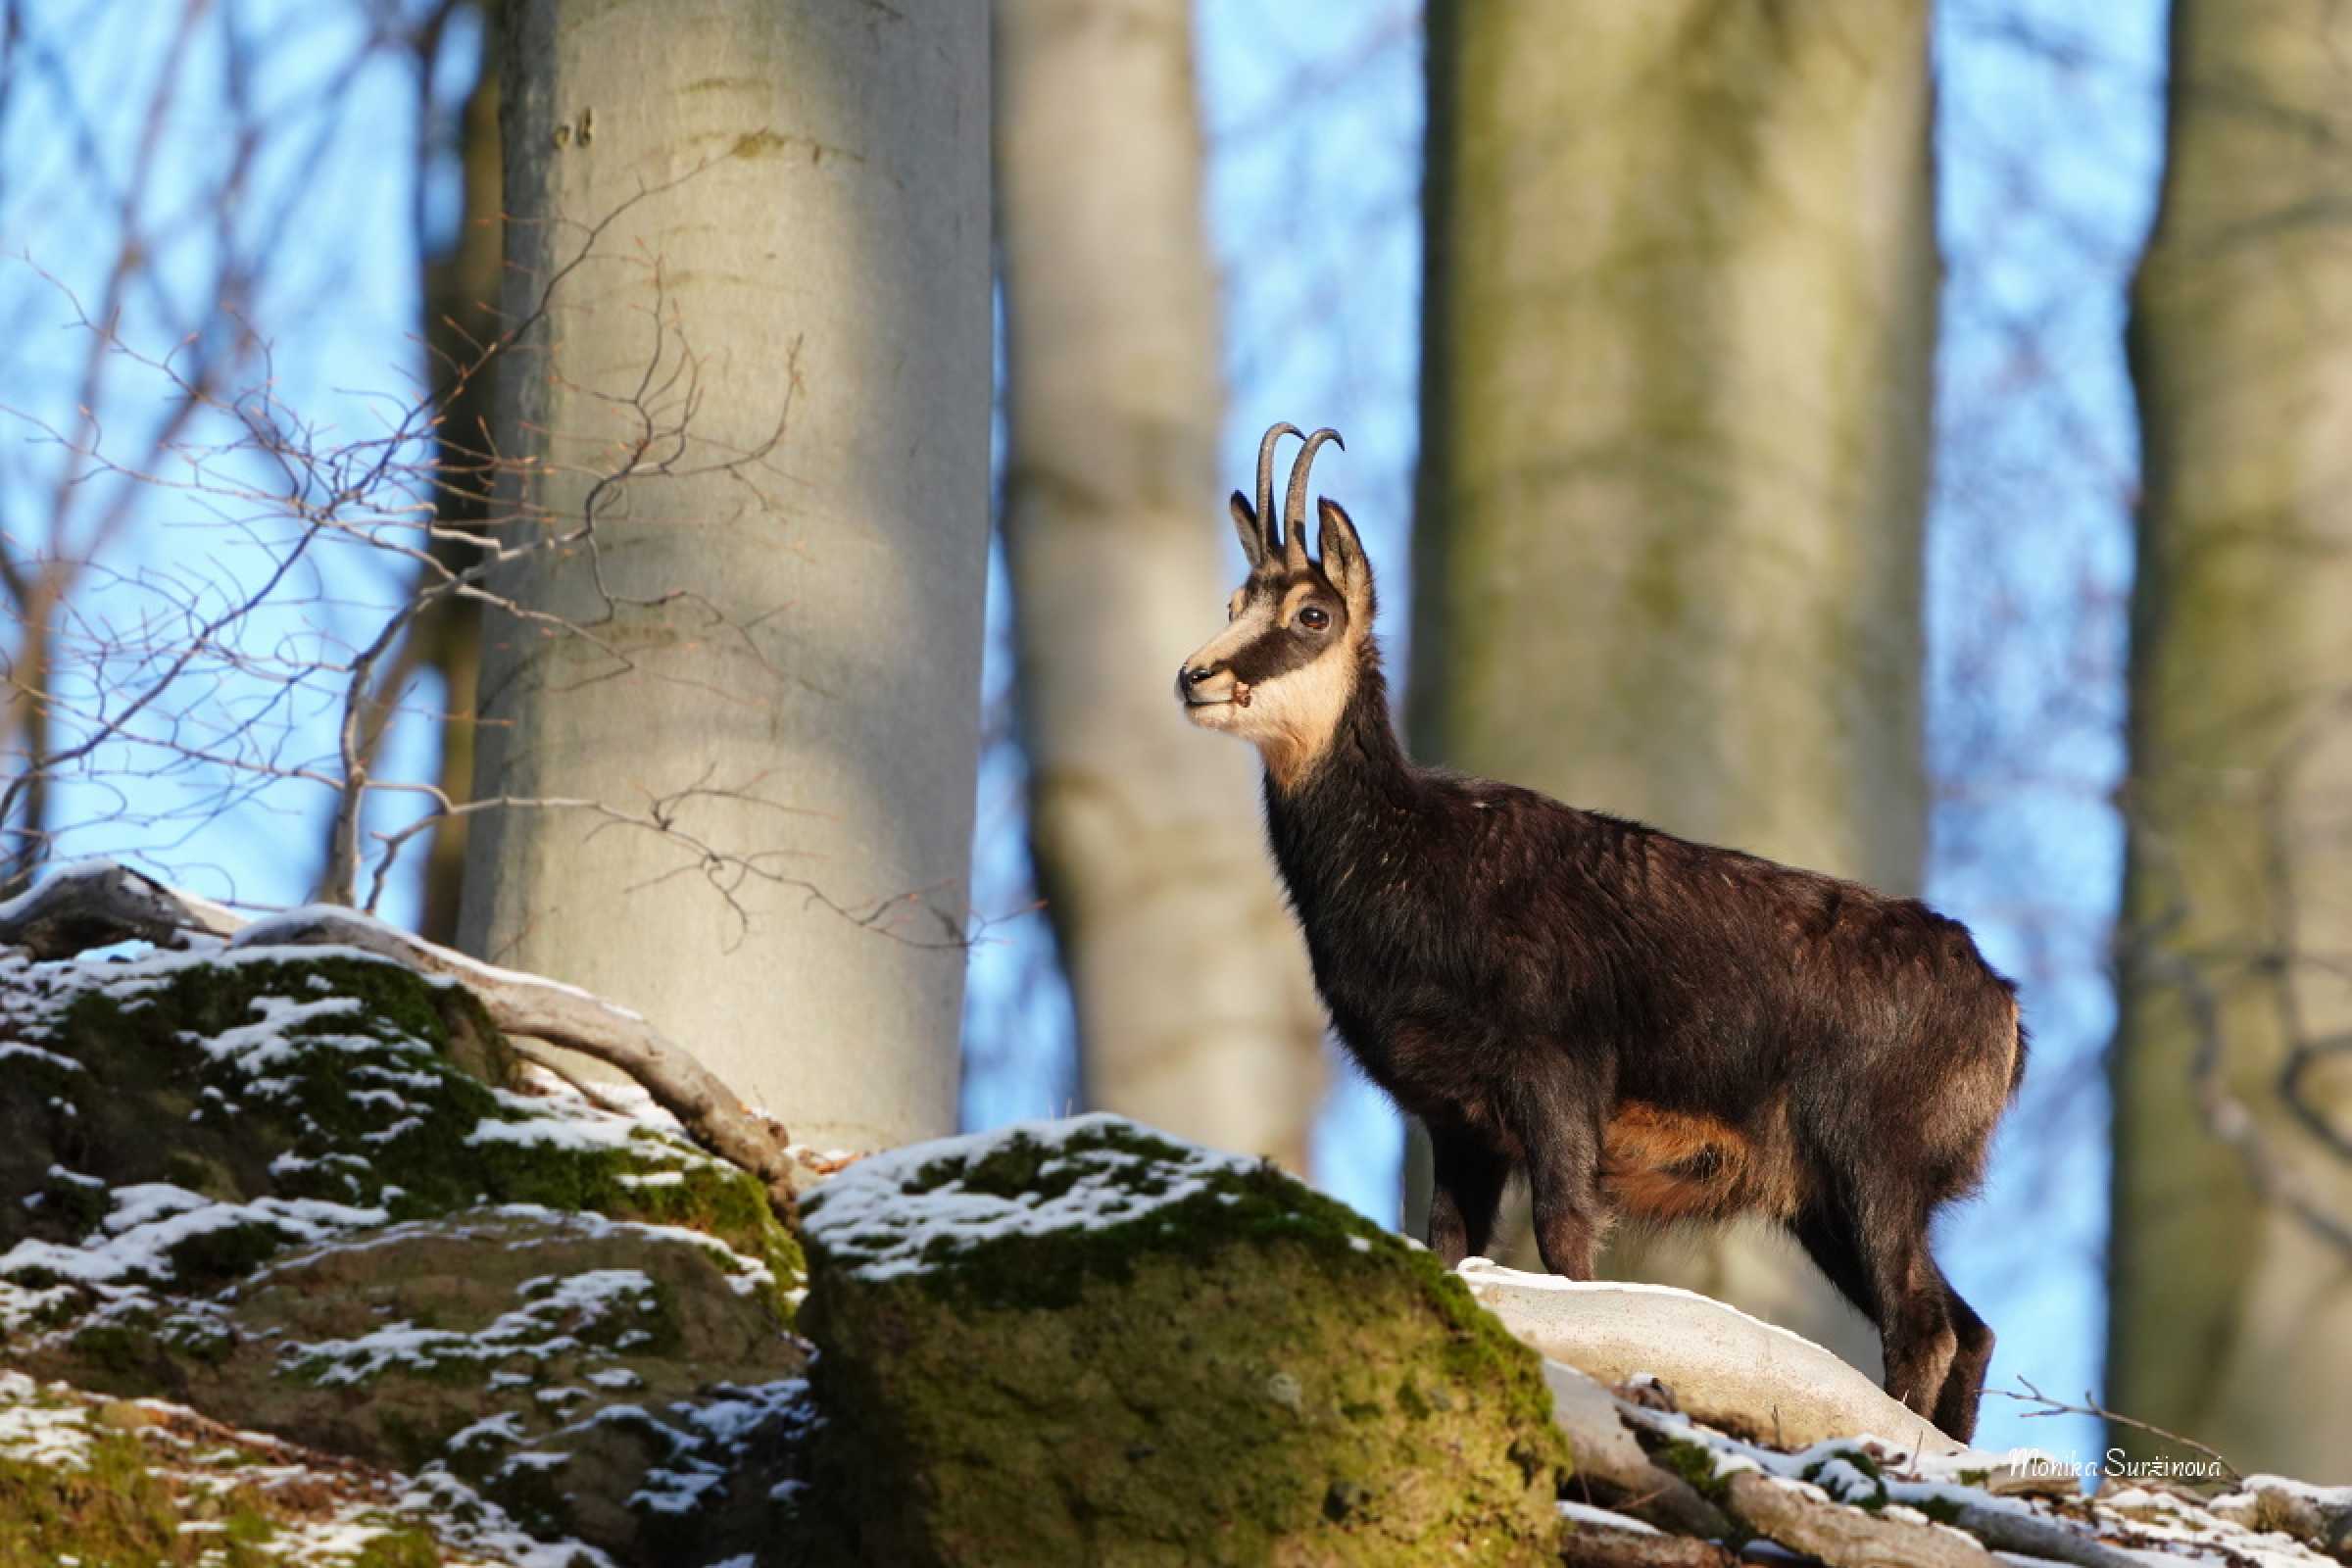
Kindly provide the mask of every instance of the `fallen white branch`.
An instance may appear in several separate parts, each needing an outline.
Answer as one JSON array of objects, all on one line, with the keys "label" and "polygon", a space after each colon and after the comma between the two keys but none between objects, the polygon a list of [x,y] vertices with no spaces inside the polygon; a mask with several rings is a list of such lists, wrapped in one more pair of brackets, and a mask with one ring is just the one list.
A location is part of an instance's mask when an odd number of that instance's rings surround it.
[{"label": "fallen white branch", "polygon": [[0,905],[0,945],[45,959],[73,957],[93,948],[140,939],[166,949],[184,949],[215,938],[234,947],[333,944],[364,950],[463,986],[478,1000],[499,1030],[577,1052],[612,1066],[635,1080],[704,1147],[759,1178],[780,1215],[791,1216],[802,1173],[783,1126],[749,1109],[723,1082],[635,1012],[568,985],[486,964],[342,906],[314,906],[251,921],[226,908],[112,862],[84,861],[64,867],[28,893]]},{"label": "fallen white branch", "polygon": [[1479,1257],[1463,1262],[1459,1274],[1479,1303],[1495,1313],[1513,1334],[1545,1356],[1572,1366],[1611,1388],[1652,1374],[1672,1389],[1682,1410],[1702,1422],[1793,1448],[1834,1438],[1872,1434],[1899,1447],[1937,1456],[1967,1451],[1841,1359],[1814,1343],[1704,1297],[1671,1288],[1631,1284],[1572,1282],[1557,1276],[1521,1273]]}]

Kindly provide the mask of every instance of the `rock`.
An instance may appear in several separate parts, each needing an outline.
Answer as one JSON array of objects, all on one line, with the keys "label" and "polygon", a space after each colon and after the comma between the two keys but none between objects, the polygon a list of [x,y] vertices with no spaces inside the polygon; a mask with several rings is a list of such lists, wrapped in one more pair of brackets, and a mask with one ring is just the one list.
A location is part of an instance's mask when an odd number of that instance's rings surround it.
[{"label": "rock", "polygon": [[1114,1116],[1089,1116],[914,1147],[867,1159],[816,1187],[804,1205],[812,1283],[801,1322],[819,1348],[810,1378],[820,1418],[804,1460],[800,1530],[813,1559],[880,1564],[1297,1563],[1555,1563],[1560,1525],[1553,1504],[1567,1461],[1537,1356],[1511,1340],[1431,1257],[1266,1165],[1192,1148]]},{"label": "rock", "polygon": [[306,948],[92,964],[0,963],[0,1331],[9,1363],[104,1395],[179,1399],[225,1423],[477,1493],[548,1539],[579,1538],[625,1562],[700,1561],[755,1548],[767,1533],[787,1437],[799,1429],[806,1348],[789,1330],[803,1276],[799,1245],[776,1221],[757,1181],[661,1126],[568,1099],[519,1094],[514,1056],[462,991],[366,955]]},{"label": "rock", "polygon": [[1863,1374],[1814,1343],[1694,1293],[1659,1286],[1573,1281],[1506,1269],[1480,1257],[1462,1263],[1459,1275],[1480,1304],[1496,1315],[1513,1335],[1545,1355],[1614,1387],[1650,1375],[1670,1389],[1680,1410],[1721,1429],[1794,1448],[1830,1439],[1874,1435],[1933,1456],[1969,1452],[1886,1394]]},{"label": "rock", "polygon": [[212,1297],[166,1302],[142,1292],[105,1303],[68,1331],[36,1339],[16,1357],[27,1371],[87,1390],[163,1396],[228,1423],[382,1467],[454,1474],[541,1535],[581,1538],[635,1561],[667,1562],[677,1550],[751,1545],[767,1525],[766,1489],[785,1475],[752,1450],[776,1446],[796,1420],[806,1350],[783,1330],[747,1261],[697,1233],[515,1206],[393,1226],[291,1253]]},{"label": "rock", "polygon": [[163,955],[125,963],[34,963],[0,956],[0,1279],[201,1284],[234,1278],[285,1247],[378,1224],[500,1202],[531,1203],[703,1230],[771,1268],[781,1294],[798,1287],[799,1253],[754,1179],[673,1135],[583,1104],[515,1095],[515,1057],[465,991],[367,954],[323,948],[251,948],[214,956]]},{"label": "rock", "polygon": [[2246,1477],[2233,1492],[2214,1501],[2212,1511],[2251,1530],[2288,1535],[2319,1549],[2340,1562],[2352,1563],[2352,1486],[2322,1487],[2283,1477],[2260,1474]]},{"label": "rock", "polygon": [[0,1371],[0,1563],[10,1568],[141,1563],[336,1568],[481,1568],[529,1564],[533,1568],[598,1568],[599,1555],[583,1544],[533,1539],[498,1509],[445,1475],[425,1484],[221,1425],[186,1408],[154,1401],[103,1402],[12,1371]]}]

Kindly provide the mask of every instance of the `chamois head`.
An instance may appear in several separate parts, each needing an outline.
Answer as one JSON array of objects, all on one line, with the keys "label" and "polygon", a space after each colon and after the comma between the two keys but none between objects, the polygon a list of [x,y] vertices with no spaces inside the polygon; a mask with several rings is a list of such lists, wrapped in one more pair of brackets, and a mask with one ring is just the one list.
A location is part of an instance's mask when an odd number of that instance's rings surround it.
[{"label": "chamois head", "polygon": [[[1303,540],[1308,478],[1314,455],[1326,441],[1345,445],[1328,427],[1307,437],[1288,422],[1274,424],[1260,441],[1254,506],[1237,490],[1230,499],[1231,514],[1249,563],[1250,574],[1228,602],[1229,625],[1184,662],[1175,686],[1192,723],[1241,737],[1258,746],[1277,784],[1287,784],[1325,751],[1358,682],[1376,610],[1372,573],[1355,528],[1342,508],[1326,498],[1318,501],[1317,558],[1310,560]],[[1272,514],[1272,467],[1277,443],[1286,434],[1304,440],[1290,476],[1279,535]]]}]

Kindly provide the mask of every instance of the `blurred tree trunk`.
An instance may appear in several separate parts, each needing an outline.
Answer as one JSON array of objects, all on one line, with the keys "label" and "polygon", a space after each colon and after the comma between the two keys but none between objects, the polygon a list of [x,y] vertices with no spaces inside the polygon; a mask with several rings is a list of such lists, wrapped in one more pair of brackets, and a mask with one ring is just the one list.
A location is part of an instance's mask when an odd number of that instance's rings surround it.
[{"label": "blurred tree trunk", "polygon": [[[453,0],[434,13],[420,40],[415,223],[421,247],[420,336],[436,407],[437,524],[446,529],[481,530],[492,514],[492,401],[503,256],[502,152],[499,131],[496,0],[478,6]],[[417,619],[375,684],[364,754],[371,763],[424,672],[440,677],[437,786],[453,805],[470,798],[474,764],[473,707],[480,651],[480,615],[473,600],[442,601]],[[467,816],[456,815],[434,827],[425,849],[419,935],[445,946],[457,941]],[[472,21],[483,35],[476,74],[454,124],[437,123],[436,73],[446,65],[446,33],[461,19]],[[439,567],[417,566],[413,593],[478,560],[478,547],[445,533],[428,546]],[[445,238],[435,235],[429,199],[446,158],[453,164],[460,193],[456,226]],[[332,886],[342,846],[330,830],[324,883]]]},{"label": "blurred tree trunk", "polygon": [[[1926,816],[1921,755],[1921,529],[1929,461],[1936,286],[1926,0],[1856,6],[1537,4],[1535,0],[1445,0],[1431,8],[1423,424],[1410,719],[1422,755],[1693,836],[1909,892],[1920,878]],[[1705,1291],[1876,1366],[1876,1337],[1780,1237],[1733,1232],[1717,1240],[1616,1246],[1609,1268]]]},{"label": "blurred tree trunk", "polygon": [[1014,581],[1023,733],[1030,765],[1033,855],[1076,1003],[1086,1102],[1220,1147],[1268,1154],[1302,1172],[1322,1084],[1322,1013],[1262,847],[1254,770],[1247,750],[1187,727],[1172,697],[1176,664],[1218,624],[1235,580],[1217,457],[1221,398],[1215,282],[1205,237],[1189,0],[1011,0],[997,10],[998,228],[1004,296],[1009,449],[1004,494],[1006,553]]},{"label": "blurred tree trunk", "polygon": [[[2240,1466],[2352,1481],[2352,15],[2330,0],[2176,1],[2173,11],[2168,163],[2158,220],[2134,283],[2129,341],[2145,451],[2134,614],[2121,1034],[2112,1060],[2116,1138],[2107,1400],[2113,1407],[2212,1443]],[[2282,1075],[2301,1045],[2317,1049],[2292,1098]],[[2296,1199],[2339,1230],[2334,1240],[2291,1209]],[[2143,1448],[2146,1437],[2119,1427],[2114,1443]]]},{"label": "blurred tree trunk", "polygon": [[[495,367],[480,364],[486,348],[497,337],[503,250],[503,188],[496,40],[499,30],[497,0],[480,7],[484,41],[478,76],[466,99],[458,130],[457,165],[462,190],[459,227],[448,243],[424,261],[424,337],[431,375],[444,387],[438,431],[442,469],[450,481],[441,501],[442,522],[476,529],[487,520],[491,500],[484,464],[496,449],[492,436]],[[440,674],[443,690],[437,784],[454,803],[469,799],[474,769],[473,708],[480,654],[480,616],[471,601],[450,603],[416,630],[421,662]],[[425,864],[420,935],[445,945],[457,939],[467,818],[456,816],[434,830]],[[471,562],[471,553],[445,546],[446,564],[461,566]]]},{"label": "blurred tree trunk", "polygon": [[[644,1012],[805,1142],[863,1149],[951,1130],[955,1123],[987,529],[990,372],[987,15],[960,0],[852,8],[804,0],[509,0],[502,55],[510,320],[601,224],[593,259],[563,280],[548,318],[502,368],[498,424],[504,458],[529,460],[513,501],[571,528],[601,484],[594,550],[535,555],[497,584],[542,612],[596,625],[593,641],[498,616],[485,628],[476,798],[588,798],[669,826],[615,826],[580,810],[510,808],[477,817],[467,850],[463,935],[471,952],[584,986]],[[643,429],[685,433],[630,456]]]}]

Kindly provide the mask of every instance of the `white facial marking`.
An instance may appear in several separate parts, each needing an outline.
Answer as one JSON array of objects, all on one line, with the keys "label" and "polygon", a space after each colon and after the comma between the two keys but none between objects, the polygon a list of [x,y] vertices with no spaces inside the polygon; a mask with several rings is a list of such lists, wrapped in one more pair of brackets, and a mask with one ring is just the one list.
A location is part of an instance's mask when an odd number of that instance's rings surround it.
[{"label": "white facial marking", "polygon": [[[1197,687],[1188,688],[1186,713],[1194,724],[1235,735],[1257,745],[1276,783],[1288,786],[1327,747],[1351,695],[1363,626],[1351,615],[1346,636],[1333,639],[1310,662],[1254,685],[1242,683],[1228,668]],[[1225,665],[1262,636],[1285,635],[1301,605],[1317,595],[1317,585],[1303,581],[1289,588],[1277,603],[1237,591],[1229,625],[1186,661],[1186,668]]]}]

